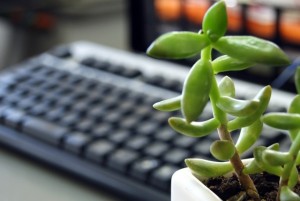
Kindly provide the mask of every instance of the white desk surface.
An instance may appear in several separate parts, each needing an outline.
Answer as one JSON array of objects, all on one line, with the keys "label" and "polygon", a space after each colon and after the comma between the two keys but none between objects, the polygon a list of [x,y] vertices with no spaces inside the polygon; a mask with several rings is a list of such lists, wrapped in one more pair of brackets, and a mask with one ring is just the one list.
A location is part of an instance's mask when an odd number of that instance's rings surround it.
[{"label": "white desk surface", "polygon": [[77,179],[74,179],[69,176],[64,176],[61,172],[57,172],[53,169],[48,168],[40,164],[21,155],[2,148],[0,150],[0,200],[3,201],[119,201],[121,200],[104,191],[99,187],[94,186],[81,182]]}]

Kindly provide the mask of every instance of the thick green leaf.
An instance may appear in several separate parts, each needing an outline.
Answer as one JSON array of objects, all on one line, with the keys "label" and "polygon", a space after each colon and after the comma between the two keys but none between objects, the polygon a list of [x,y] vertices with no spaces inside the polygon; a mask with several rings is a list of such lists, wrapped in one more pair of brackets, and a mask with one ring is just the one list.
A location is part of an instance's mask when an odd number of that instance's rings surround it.
[{"label": "thick green leaf", "polygon": [[230,77],[226,76],[224,77],[223,77],[221,81],[220,81],[218,86],[220,93],[221,96],[224,96],[235,97],[235,88],[233,80]]},{"label": "thick green leaf", "polygon": [[211,144],[210,149],[211,154],[217,159],[222,161],[226,161],[230,159],[235,153],[235,147],[233,143],[227,140],[216,140]]},{"label": "thick green leaf", "polygon": [[263,172],[263,169],[260,168],[256,161],[257,160],[252,160],[250,163],[246,164],[243,170],[243,173],[246,174],[254,174]]},{"label": "thick green leaf", "polygon": [[296,95],[292,101],[289,107],[288,111],[289,113],[293,113],[300,114],[300,95]]},{"label": "thick green leaf", "polygon": [[300,66],[298,66],[296,70],[295,78],[294,82],[295,80],[295,84],[297,91],[297,93],[300,94]]},{"label": "thick green leaf", "polygon": [[254,123],[247,127],[245,127],[241,129],[239,137],[236,143],[236,148],[239,154],[241,154],[248,150],[257,140],[259,137],[261,133],[263,126],[262,122],[259,119],[254,122]]},{"label": "thick green leaf", "polygon": [[[292,101],[289,107],[288,112],[291,113],[300,114],[300,95],[296,95]],[[291,129],[290,131],[289,129],[289,134],[292,141],[295,139],[298,134],[300,130],[300,129]]]},{"label": "thick green leaf", "polygon": [[224,55],[217,58],[213,61],[212,62],[213,69],[215,74],[222,72],[233,71],[238,71],[246,69],[254,65],[254,63],[246,61],[233,58],[226,55]]},{"label": "thick green leaf", "polygon": [[297,165],[294,165],[291,171],[291,174],[289,178],[288,185],[290,188],[293,188],[297,185],[298,181],[298,176],[299,178],[298,174],[298,170],[296,166]]},{"label": "thick green leaf", "polygon": [[300,129],[300,114],[287,113],[275,112],[273,113],[269,113],[265,115],[262,117],[262,121],[266,124],[272,127],[279,129],[287,130]]},{"label": "thick green leaf", "polygon": [[210,44],[210,41],[206,35],[192,32],[181,31],[183,32],[171,32],[164,34],[159,37],[151,44],[147,50],[147,54],[151,56],[156,58],[173,59],[179,59],[191,57],[199,53],[202,49]]},{"label": "thick green leaf", "polygon": [[280,147],[279,143],[275,143],[267,147],[268,151],[269,150],[279,151]]},{"label": "thick green leaf", "polygon": [[253,63],[258,63],[262,64],[280,66],[287,65],[290,63],[289,59],[285,53],[275,44],[269,41],[255,37],[251,36],[224,36],[214,43],[212,46],[220,52],[236,59]]},{"label": "thick green leaf", "polygon": [[154,108],[161,111],[175,111],[180,109],[181,105],[181,96],[176,96],[178,97],[175,97],[158,102],[153,105]]},{"label": "thick green leaf", "polygon": [[219,1],[210,7],[205,14],[202,25],[203,30],[205,34],[207,34],[211,41],[215,41],[217,40],[226,33],[227,27],[227,17],[226,6],[224,1]]},{"label": "thick green leaf", "polygon": [[257,100],[240,100],[226,96],[221,96],[217,102],[216,103],[217,107],[218,107],[225,112],[234,116],[247,116],[253,114],[258,109],[259,105],[259,101]]},{"label": "thick green leaf", "polygon": [[283,168],[280,166],[274,166],[265,162],[263,159],[263,153],[267,148],[262,146],[258,146],[254,148],[253,154],[257,164],[259,167],[260,168],[269,173],[272,174],[279,176],[281,176],[283,171]]},{"label": "thick green leaf", "polygon": [[181,106],[182,112],[188,123],[197,120],[199,116],[202,112],[206,105],[209,99],[209,95],[212,83],[213,74],[211,64],[211,62],[200,59],[193,66],[189,72],[183,85],[182,97],[181,102]]},{"label": "thick green leaf", "polygon": [[265,111],[267,108],[271,95],[272,89],[270,86],[266,86],[261,90],[259,92],[255,97],[254,100],[259,100],[260,103],[258,108],[257,109],[252,115],[244,117],[238,117],[234,119],[228,123],[228,129],[231,131],[239,129],[243,127],[246,127],[250,125],[256,121]]},{"label": "thick green leaf", "polygon": [[204,178],[202,177],[208,178],[220,176],[222,176],[229,172],[233,170],[233,168],[230,162],[217,162],[201,159],[186,159],[185,162],[195,176],[199,178]]},{"label": "thick green leaf", "polygon": [[214,118],[211,119],[203,122],[197,122],[187,123],[187,121],[185,119],[177,117],[172,117],[167,121],[169,121],[169,125],[176,131],[182,134],[192,137],[202,137],[207,135],[211,133],[218,128],[219,124],[220,124],[219,121]]},{"label": "thick green leaf", "polygon": [[280,201],[300,201],[300,197],[287,186],[283,186],[280,191]]},{"label": "thick green leaf", "polygon": [[296,158],[296,165],[300,165],[300,154],[298,154]]},{"label": "thick green leaf", "polygon": [[271,165],[277,166],[281,166],[287,163],[292,161],[293,159],[292,155],[287,152],[283,152],[272,150],[265,150],[262,154],[262,159],[267,163]]},{"label": "thick green leaf", "polygon": [[[264,171],[263,166],[261,164],[261,157],[258,158],[259,160],[257,161],[257,157],[255,160],[255,158],[249,162],[250,163],[245,164],[245,166],[243,170],[243,173],[248,174],[252,174],[259,173]],[[267,150],[273,150],[278,151],[279,149],[279,145],[280,144],[277,143],[273,144],[268,147],[267,146]],[[257,148],[259,149],[266,150],[266,147],[262,147],[264,148]],[[258,153],[261,154],[261,153],[262,152]]]}]

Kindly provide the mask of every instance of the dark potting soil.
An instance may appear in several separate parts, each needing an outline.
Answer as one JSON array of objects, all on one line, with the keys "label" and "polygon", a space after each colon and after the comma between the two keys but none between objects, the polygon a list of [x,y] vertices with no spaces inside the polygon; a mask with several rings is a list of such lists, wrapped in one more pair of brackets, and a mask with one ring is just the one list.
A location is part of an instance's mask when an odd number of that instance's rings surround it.
[{"label": "dark potting soil", "polygon": [[[208,180],[206,184],[208,188],[209,188],[223,200],[227,200],[232,197],[239,194],[239,193],[244,190],[242,189],[236,176],[235,175],[227,178],[223,177],[212,178]],[[274,201],[276,200],[278,185],[279,178],[277,176],[271,175],[267,173],[263,173],[259,174],[250,175],[253,180],[259,193],[262,200],[263,201]],[[299,184],[295,187],[294,191],[300,195],[300,186]],[[250,199],[245,196],[245,200],[244,198],[243,201],[251,201],[251,199]]]}]

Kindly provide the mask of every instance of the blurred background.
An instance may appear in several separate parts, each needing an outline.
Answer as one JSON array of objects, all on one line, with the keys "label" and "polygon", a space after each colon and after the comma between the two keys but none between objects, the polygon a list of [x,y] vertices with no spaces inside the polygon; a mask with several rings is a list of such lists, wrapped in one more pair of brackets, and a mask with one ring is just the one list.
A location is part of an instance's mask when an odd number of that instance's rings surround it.
[{"label": "blurred background", "polygon": [[81,40],[87,40],[123,49],[128,49],[127,10],[127,0],[80,0],[76,1],[62,0],[5,0],[0,1],[0,67],[8,66],[29,57],[45,51],[54,46]]},{"label": "blurred background", "polygon": [[[166,32],[176,30],[184,30],[199,31],[204,13],[214,0],[80,0],[76,1],[64,0],[46,0],[42,1],[36,0],[1,0],[0,5],[0,67],[9,66],[22,60],[47,50],[58,45],[80,40],[86,40],[122,49],[144,53],[149,44],[158,36]],[[253,35],[273,41],[284,49],[293,60],[299,56],[300,46],[300,0],[226,0],[228,11],[228,34]],[[250,69],[243,77],[236,73],[230,75],[262,84],[269,83],[277,79],[283,72],[281,68],[273,69],[256,67]],[[289,90],[294,90],[292,82],[286,78],[277,86]],[[195,59],[178,61],[185,64],[191,64]]]}]

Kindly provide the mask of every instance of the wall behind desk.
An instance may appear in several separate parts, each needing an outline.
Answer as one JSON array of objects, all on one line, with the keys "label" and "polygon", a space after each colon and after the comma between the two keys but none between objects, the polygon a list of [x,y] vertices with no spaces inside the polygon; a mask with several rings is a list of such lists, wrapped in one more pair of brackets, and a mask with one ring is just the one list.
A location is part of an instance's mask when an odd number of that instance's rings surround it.
[{"label": "wall behind desk", "polygon": [[[49,9],[48,14],[53,17],[53,25],[45,29],[36,28],[29,24],[21,23],[17,23],[9,18],[0,18],[0,43],[2,44],[0,47],[0,68],[6,67],[21,61],[27,58],[40,53],[46,51],[55,46],[80,40],[86,40],[117,48],[128,50],[129,48],[128,39],[127,2],[126,0],[84,0],[74,2],[61,0],[60,7]],[[28,17],[29,13],[25,13],[24,18]]]}]

